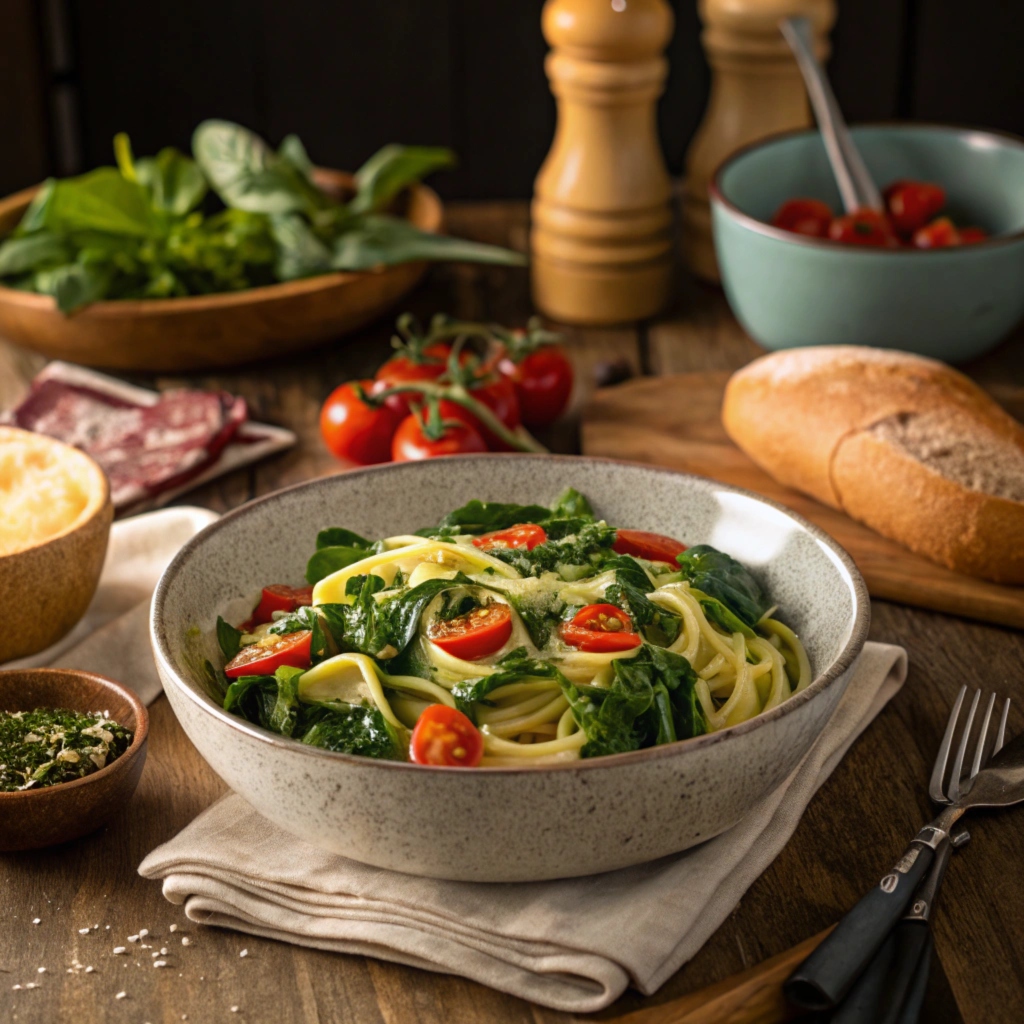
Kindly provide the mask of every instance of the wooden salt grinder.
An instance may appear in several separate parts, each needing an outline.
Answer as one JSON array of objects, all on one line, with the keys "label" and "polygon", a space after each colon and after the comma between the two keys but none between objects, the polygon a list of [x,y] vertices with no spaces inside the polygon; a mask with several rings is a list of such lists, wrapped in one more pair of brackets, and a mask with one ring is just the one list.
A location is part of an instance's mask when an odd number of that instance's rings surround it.
[{"label": "wooden salt grinder", "polygon": [[537,308],[558,321],[583,324],[611,324],[649,317],[667,305],[672,281],[672,232],[671,185],[656,133],[655,104],[663,89],[668,64],[662,53],[672,33],[673,15],[665,0],[547,0],[541,17],[544,34],[552,49],[546,60],[546,69],[559,110],[553,145],[537,177],[532,207],[531,268],[533,300]]},{"label": "wooden salt grinder", "polygon": [[708,108],[688,152],[683,205],[683,250],[687,264],[699,277],[718,282],[719,275],[713,244],[707,184],[720,162],[738,148],[773,133],[812,125],[803,79],[777,24],[783,17],[801,14],[809,17],[815,29],[817,55],[823,63],[829,54],[828,33],[835,19],[835,0],[700,0],[699,11],[705,27],[701,38],[713,73]]}]

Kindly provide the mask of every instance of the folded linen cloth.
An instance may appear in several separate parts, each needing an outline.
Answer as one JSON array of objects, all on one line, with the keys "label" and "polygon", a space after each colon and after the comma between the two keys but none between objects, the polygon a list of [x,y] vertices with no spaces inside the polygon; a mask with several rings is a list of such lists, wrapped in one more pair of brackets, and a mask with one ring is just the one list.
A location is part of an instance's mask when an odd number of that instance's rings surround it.
[{"label": "folded linen cloth", "polygon": [[701,948],[790,838],[809,800],[853,742],[903,684],[908,660],[902,648],[869,642],[856,665],[846,693],[814,746],[789,779],[730,831],[690,851],[648,864],[591,877],[530,884],[489,884],[438,881],[375,868],[311,847],[266,821],[238,796],[231,793],[210,807],[177,836],[148,855],[138,869],[144,877],[163,879],[163,893],[194,921],[325,949],[360,954],[468,977],[492,987],[563,1011],[590,1012],[606,1007],[631,984],[650,995]]},{"label": "folded linen cloth", "polygon": [[4,669],[50,666],[77,669],[105,675],[133,690],[148,705],[162,692],[151,649],[148,624],[150,599],[159,577],[178,550],[199,531],[219,517],[213,511],[183,505],[135,516],[117,522],[112,526],[106,558],[96,592],[82,620],[65,637],[39,654],[0,665]]}]

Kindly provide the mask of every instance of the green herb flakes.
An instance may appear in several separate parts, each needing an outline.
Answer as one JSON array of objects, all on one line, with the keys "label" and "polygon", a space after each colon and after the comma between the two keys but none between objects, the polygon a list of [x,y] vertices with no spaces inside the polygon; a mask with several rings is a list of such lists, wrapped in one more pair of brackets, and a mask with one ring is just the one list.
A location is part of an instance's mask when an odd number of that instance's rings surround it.
[{"label": "green herb flakes", "polygon": [[82,714],[66,709],[41,708],[28,712],[0,712],[0,792],[14,792],[59,784],[92,774],[114,761],[128,749],[133,739],[132,731],[111,720],[107,713]]}]

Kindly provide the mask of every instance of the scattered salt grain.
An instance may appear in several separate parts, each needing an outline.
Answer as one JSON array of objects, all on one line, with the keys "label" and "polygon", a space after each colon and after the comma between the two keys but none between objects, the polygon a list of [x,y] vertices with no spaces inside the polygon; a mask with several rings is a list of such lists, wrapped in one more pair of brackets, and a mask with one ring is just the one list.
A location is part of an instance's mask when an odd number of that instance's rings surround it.
[{"label": "scattered salt grain", "polygon": [[46,968],[44,967],[40,967],[37,969],[37,973],[41,974],[46,973]]},{"label": "scattered salt grain", "polygon": [[85,973],[93,973],[95,969],[94,968],[93,966],[87,966],[85,969]]},{"label": "scattered salt grain", "polygon": [[22,985],[19,984],[15,984],[12,986],[12,990],[17,991],[22,989]]},{"label": "scattered salt grain", "polygon": [[39,986],[35,983],[29,982],[31,983],[27,983],[24,987],[27,989],[34,989],[38,987]]},{"label": "scattered salt grain", "polygon": [[115,999],[120,1000],[125,998],[127,994],[124,990],[115,994]]},{"label": "scattered salt grain", "polygon": [[162,960],[158,960],[153,963],[154,968],[162,968],[167,966],[167,962]]},{"label": "scattered salt grain", "polygon": [[144,928],[140,929],[139,936],[140,938],[144,938],[150,934],[148,929]]},{"label": "scattered salt grain", "polygon": [[126,954],[126,947],[122,946],[118,946],[113,948],[113,953],[117,955]]},{"label": "scattered salt grain", "polygon": [[132,943],[137,942],[140,937],[137,933],[136,935],[129,935],[127,941]]},{"label": "scattered salt grain", "polygon": [[239,954],[239,958],[244,958],[248,956],[248,949],[246,948],[242,950],[241,950]]},{"label": "scattered salt grain", "polygon": [[[177,924],[171,924],[169,927],[169,931],[172,933],[176,932],[178,927]],[[187,1017],[183,1017],[184,1020]]]},{"label": "scattered salt grain", "polygon": [[160,949],[160,955],[164,956],[168,955],[168,948],[164,947]]},{"label": "scattered salt grain", "polygon": [[191,945],[191,939],[187,936],[183,936],[181,941],[183,946],[187,946]]},{"label": "scattered salt grain", "polygon": [[87,927],[85,928],[80,928],[77,932],[81,935],[85,935],[89,933],[90,929]]},{"label": "scattered salt grain", "polygon": [[41,919],[37,917],[32,921],[33,925],[38,925],[41,923]]},{"label": "scattered salt grain", "polygon": [[239,1012],[239,1006],[235,1005],[234,1005],[230,1007],[231,1013],[235,1013]]},{"label": "scattered salt grain", "polygon": [[158,951],[154,951],[151,955],[151,957],[155,959],[156,958],[160,956],[160,954]]}]

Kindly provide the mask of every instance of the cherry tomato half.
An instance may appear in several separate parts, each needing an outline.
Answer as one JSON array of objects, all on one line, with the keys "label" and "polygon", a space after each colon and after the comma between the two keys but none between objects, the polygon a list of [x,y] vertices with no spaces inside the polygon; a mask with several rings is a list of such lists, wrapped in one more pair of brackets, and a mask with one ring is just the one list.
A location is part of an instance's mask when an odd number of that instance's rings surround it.
[{"label": "cherry tomato half", "polygon": [[915,231],[913,237],[913,245],[918,248],[927,249],[950,247],[961,245],[961,236],[952,221],[946,217],[941,217]]},{"label": "cherry tomato half", "polygon": [[498,361],[499,372],[513,382],[517,396],[521,421],[529,427],[544,427],[558,419],[565,409],[573,386],[573,370],[570,362],[560,346],[546,345],[526,355],[518,364],[506,356]]},{"label": "cherry tomato half", "polygon": [[941,186],[928,182],[908,180],[898,180],[887,187],[884,192],[885,201],[891,224],[899,234],[909,237],[935,217],[946,205],[946,194]]},{"label": "cherry tomato half", "polygon": [[480,764],[483,754],[483,739],[480,732],[463,712],[443,704],[435,704],[427,707],[421,714],[412,732],[410,751],[410,759],[416,764],[463,767],[474,767]]},{"label": "cherry tomato half", "polygon": [[453,619],[434,621],[428,631],[429,639],[444,651],[454,657],[469,661],[478,660],[492,654],[505,645],[511,635],[512,629],[511,613],[508,605],[495,602],[475,609],[466,614]]},{"label": "cherry tomato half", "polygon": [[616,553],[630,555],[652,561],[675,564],[677,556],[686,550],[687,546],[681,542],[670,537],[651,532],[619,529],[612,547]]},{"label": "cherry tomato half", "polygon": [[535,524],[519,524],[504,530],[493,532],[474,538],[472,542],[474,546],[483,550],[490,550],[494,548],[531,550],[537,546],[546,542],[547,536],[543,528]]},{"label": "cherry tomato half", "polygon": [[426,437],[417,418],[411,414],[402,421],[392,440],[391,456],[394,461],[413,461],[449,455],[488,451],[487,445],[476,428],[461,421],[445,427],[442,435],[437,441]]},{"label": "cherry tomato half", "polygon": [[[451,348],[450,344],[438,342],[427,347],[423,352],[424,361],[418,362],[406,355],[398,355],[384,363],[377,372],[375,378],[374,393],[398,385],[411,383],[436,381],[445,372]],[[401,416],[409,415],[411,403],[417,400],[417,395],[412,392],[404,392],[386,398],[386,404]]]},{"label": "cherry tomato half", "polygon": [[[361,399],[350,382],[337,387],[324,403],[320,418],[320,429],[327,448],[338,458],[366,465],[388,461],[391,453],[391,441],[400,421],[399,416],[387,404],[374,408]],[[361,381],[364,390],[369,393],[373,385],[373,381]]]},{"label": "cherry tomato half", "polygon": [[989,236],[985,230],[978,227],[969,226],[959,229],[960,240],[961,244],[971,244],[987,240]]},{"label": "cherry tomato half", "polygon": [[270,634],[257,643],[241,648],[234,658],[229,661],[224,670],[228,677],[235,678],[247,675],[272,675],[279,667],[286,666],[301,668],[309,668],[311,661],[311,631],[304,630],[281,636]]},{"label": "cherry tomato half", "polygon": [[877,211],[869,209],[862,209],[834,219],[829,229],[829,239],[845,244],[874,247],[896,247],[898,242],[885,215]]},{"label": "cherry tomato half", "polygon": [[260,601],[247,624],[251,628],[261,624],[271,622],[275,611],[291,612],[300,607],[312,604],[312,586],[297,588],[285,585],[271,585],[263,588]]},{"label": "cherry tomato half", "polygon": [[773,226],[792,232],[812,237],[827,238],[834,213],[827,204],[819,200],[803,198],[796,198],[783,203],[776,212],[772,220]]},{"label": "cherry tomato half", "polygon": [[642,644],[642,638],[634,632],[631,619],[622,609],[610,604],[592,604],[581,609],[570,622],[563,623],[560,631],[562,639],[566,644],[587,652],[606,653],[629,650]]},{"label": "cherry tomato half", "polygon": [[[498,420],[511,430],[520,424],[519,406],[515,386],[509,378],[499,375],[493,375],[470,389],[471,396],[483,404],[496,416]],[[491,450],[508,450],[508,446],[499,438],[485,427],[464,407],[454,402],[443,401],[439,404],[442,418],[459,420],[475,428]]]}]

